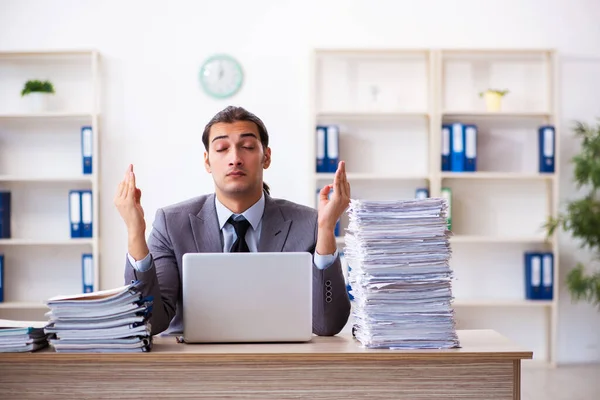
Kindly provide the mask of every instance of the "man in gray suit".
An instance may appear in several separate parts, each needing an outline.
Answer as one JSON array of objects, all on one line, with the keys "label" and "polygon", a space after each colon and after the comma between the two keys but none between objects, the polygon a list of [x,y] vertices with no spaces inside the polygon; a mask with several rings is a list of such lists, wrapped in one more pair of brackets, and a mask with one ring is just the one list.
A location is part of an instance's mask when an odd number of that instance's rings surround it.
[{"label": "man in gray suit", "polygon": [[146,226],[141,201],[141,191],[136,186],[133,165],[129,166],[124,179],[119,185],[114,202],[127,227],[128,235],[128,251],[125,270],[125,282],[141,280],[144,293],[153,296],[152,335],[166,330],[170,333],[182,333],[182,257],[184,253],[205,252],[254,252],[307,251],[313,253],[313,331],[316,335],[329,336],[337,334],[346,324],[350,311],[350,304],[342,272],[334,234],[335,225],[350,202],[350,186],[346,178],[344,161],[340,162],[332,184],[321,189],[318,210],[269,196],[269,187],[263,182],[263,169],[270,167],[271,155],[266,127],[258,117],[240,107],[228,107],[215,115],[206,126],[202,138],[205,149],[204,160],[206,171],[212,174],[215,185],[215,193],[201,196],[158,209],[148,241],[145,237]]}]

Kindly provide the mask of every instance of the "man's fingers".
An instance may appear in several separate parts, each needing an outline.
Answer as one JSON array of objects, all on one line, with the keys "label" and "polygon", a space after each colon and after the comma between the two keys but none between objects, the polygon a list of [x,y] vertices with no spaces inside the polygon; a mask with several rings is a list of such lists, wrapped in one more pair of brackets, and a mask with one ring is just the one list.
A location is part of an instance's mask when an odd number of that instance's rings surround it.
[{"label": "man's fingers", "polygon": [[119,198],[123,197],[123,196],[125,192],[125,188],[127,187],[125,181],[121,181],[118,187],[117,194],[117,195]]},{"label": "man's fingers", "polygon": [[330,191],[331,191],[331,185],[325,185],[321,190],[319,194],[319,197],[320,201],[327,200],[328,200]]}]

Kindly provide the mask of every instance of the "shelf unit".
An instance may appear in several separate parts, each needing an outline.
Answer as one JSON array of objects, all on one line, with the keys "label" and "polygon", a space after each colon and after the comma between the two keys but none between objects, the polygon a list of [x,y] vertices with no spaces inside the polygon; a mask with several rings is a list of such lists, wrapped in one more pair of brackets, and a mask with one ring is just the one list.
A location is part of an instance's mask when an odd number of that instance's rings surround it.
[{"label": "shelf unit", "polygon": [[[0,190],[10,190],[12,195],[11,239],[0,239],[0,253],[4,254],[4,302],[0,302],[0,318],[21,319],[43,319],[47,308],[43,302],[56,294],[82,293],[82,253],[93,254],[93,287],[97,291],[100,276],[99,199],[100,179],[99,175],[100,55],[96,50],[60,50],[56,51],[12,51],[0,52],[0,164]],[[92,238],[71,238],[70,233],[68,192],[77,189],[92,189]],[[20,90],[27,79],[50,80],[54,85],[56,92],[51,98],[46,111],[34,112],[26,104],[27,99],[20,96]],[[84,124],[92,127],[92,174],[83,174],[81,150],[81,128]]]},{"label": "shelf unit", "polygon": [[[555,360],[558,297],[559,257],[556,237],[547,238],[541,227],[548,215],[557,215],[559,173],[543,174],[537,171],[537,127],[544,124],[555,125],[556,139],[560,137],[557,109],[556,56],[554,50],[421,49],[316,49],[312,57],[311,118],[311,161],[316,159],[316,125],[336,124],[340,129],[339,156],[345,161],[353,198],[372,199],[414,198],[416,188],[427,187],[431,197],[439,197],[443,187],[452,187],[453,249],[451,265],[456,275],[454,304],[459,328],[493,328],[534,350],[534,358],[553,364]],[[452,121],[478,125],[478,172],[441,172],[441,125]],[[523,254],[527,250],[545,250],[554,252],[554,291],[552,300],[525,300]],[[478,93],[490,87],[511,90],[503,101],[502,111],[488,112]],[[333,173],[313,173],[313,193],[333,180]],[[344,246],[343,230],[347,225],[347,215],[341,219],[341,235],[336,241],[341,251]],[[555,140],[555,165],[559,166],[559,140]]]}]

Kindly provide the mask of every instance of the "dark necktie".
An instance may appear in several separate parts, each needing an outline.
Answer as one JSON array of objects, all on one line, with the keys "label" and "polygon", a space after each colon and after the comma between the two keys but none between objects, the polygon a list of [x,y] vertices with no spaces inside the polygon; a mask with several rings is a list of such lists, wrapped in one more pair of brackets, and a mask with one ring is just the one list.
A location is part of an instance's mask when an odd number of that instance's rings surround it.
[{"label": "dark necktie", "polygon": [[243,217],[239,220],[234,220],[232,215],[227,221],[234,227],[236,234],[237,238],[231,247],[230,252],[250,252],[249,248],[245,239],[246,233],[250,225],[249,221]]}]

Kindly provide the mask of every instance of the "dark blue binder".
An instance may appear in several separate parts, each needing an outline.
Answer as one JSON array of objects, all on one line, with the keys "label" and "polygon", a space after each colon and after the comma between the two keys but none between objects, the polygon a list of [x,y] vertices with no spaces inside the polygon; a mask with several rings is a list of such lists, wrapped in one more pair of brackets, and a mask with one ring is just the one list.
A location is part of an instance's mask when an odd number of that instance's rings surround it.
[{"label": "dark blue binder", "polygon": [[474,172],[478,169],[476,167],[477,161],[477,132],[478,134],[477,126],[472,124],[464,126],[464,171],[470,172]]},{"label": "dark blue binder", "polygon": [[94,279],[93,266],[93,258],[92,254],[87,253],[82,255],[82,275],[83,293],[88,293],[93,292],[93,283]]},{"label": "dark blue binder", "polygon": [[327,159],[327,126],[318,125],[316,129],[316,173],[323,173],[327,172],[328,168]]},{"label": "dark blue binder", "polygon": [[529,300],[537,300],[541,299],[542,262],[541,253],[536,252],[524,252],[525,276],[525,298]]},{"label": "dark blue binder", "polygon": [[336,124],[327,126],[326,147],[325,146],[326,154],[327,172],[332,173],[336,173],[339,160],[339,128]]},{"label": "dark blue binder", "polygon": [[71,238],[78,238],[82,237],[81,207],[81,195],[80,191],[76,190],[70,190],[69,193],[69,216],[70,230]]},{"label": "dark blue binder", "polygon": [[441,171],[451,171],[451,148],[452,144],[451,135],[451,125],[447,124],[442,125],[441,156]]},{"label": "dark blue binder", "polygon": [[4,300],[4,287],[5,283],[4,274],[4,255],[0,253],[0,303],[5,301]]},{"label": "dark blue binder", "polygon": [[540,299],[549,300],[553,300],[554,276],[554,257],[552,252],[546,252],[541,254],[541,261],[542,266],[541,277],[541,286]]},{"label": "dark blue binder", "polygon": [[93,238],[93,211],[92,190],[80,190],[81,196],[81,223],[82,229],[81,233],[82,237],[87,238]]},{"label": "dark blue binder", "polygon": [[93,134],[91,126],[81,126],[81,149],[83,165],[83,174],[92,174],[92,159],[93,151],[92,153],[93,145],[92,136]]},{"label": "dark blue binder", "polygon": [[334,233],[335,237],[339,237],[340,236],[340,232],[341,228],[340,227],[341,221],[339,218],[335,226]]},{"label": "dark blue binder", "polygon": [[463,124],[459,123],[453,123],[451,127],[451,172],[464,172],[464,129]]},{"label": "dark blue binder", "polygon": [[428,188],[417,188],[415,192],[415,198],[418,199],[425,199],[429,197],[429,192]]},{"label": "dark blue binder", "polygon": [[539,158],[539,173],[555,173],[555,167],[555,130],[554,126],[548,125],[540,126],[538,130]]},{"label": "dark blue binder", "polygon": [[0,191],[0,239],[7,239],[11,238],[11,191]]}]

